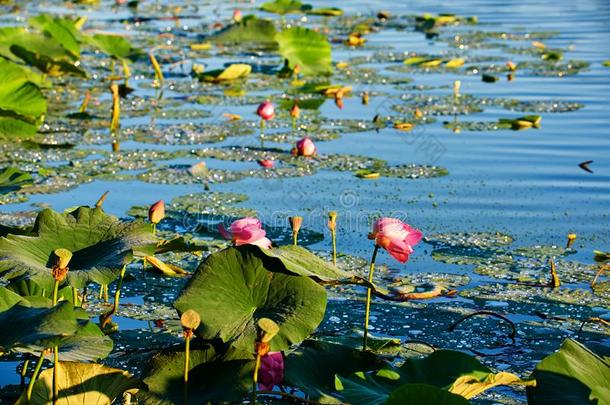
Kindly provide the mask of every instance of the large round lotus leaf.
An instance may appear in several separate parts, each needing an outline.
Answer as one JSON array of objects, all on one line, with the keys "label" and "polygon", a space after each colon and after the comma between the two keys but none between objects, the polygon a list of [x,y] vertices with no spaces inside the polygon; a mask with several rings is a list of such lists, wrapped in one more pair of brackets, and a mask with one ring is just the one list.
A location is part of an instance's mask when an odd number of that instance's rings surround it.
[{"label": "large round lotus leaf", "polygon": [[65,248],[72,252],[73,256],[69,264],[68,283],[79,288],[84,287],[86,283],[93,282],[100,284],[108,284],[115,279],[124,264],[131,260],[133,252],[139,247],[154,242],[150,225],[140,221],[124,222],[107,214],[100,208],[81,207],[68,213],[58,213],[47,208],[38,214],[31,236],[11,235],[0,238],[0,276],[6,279],[12,279],[22,275],[35,281],[44,288],[48,289],[52,287],[51,269],[55,263],[54,249]]},{"label": "large round lotus leaf", "polygon": [[339,344],[313,340],[307,340],[285,358],[285,375],[284,380],[285,384],[295,387],[308,394],[310,398],[325,403],[340,402],[334,396],[336,374],[347,375],[363,370],[367,371],[377,369],[387,365],[380,357],[371,352]]},{"label": "large round lotus leaf", "polygon": [[284,30],[276,34],[275,38],[279,46],[279,52],[288,62],[289,66],[292,70],[297,64],[301,68],[301,72],[305,75],[327,74],[332,72],[331,59],[331,47],[325,35],[303,27],[293,27]]},{"label": "large round lotus leaf", "polygon": [[0,313],[4,312],[18,303],[23,301],[22,297],[9,289],[5,287],[0,287]]},{"label": "large round lotus leaf", "polygon": [[559,351],[544,358],[536,367],[532,375],[536,380],[536,386],[527,388],[528,403],[536,405],[556,404],[560,403],[568,405],[585,404],[610,404],[610,357],[597,354],[575,340],[567,339],[562,345]]},{"label": "large round lotus leaf", "polygon": [[387,405],[404,405],[408,404],[427,405],[467,405],[471,403],[461,396],[448,392],[431,385],[423,384],[406,384],[391,393],[391,395],[385,403]]},{"label": "large round lotus leaf", "polygon": [[[56,405],[87,404],[109,404],[122,397],[125,392],[134,392],[145,387],[141,382],[125,371],[104,366],[99,364],[68,362],[60,362],[58,369],[58,386],[59,398]],[[32,397],[30,404],[48,404],[52,402],[53,384],[53,369],[49,368],[41,373],[33,388]],[[25,391],[16,404],[21,405],[28,404]]]},{"label": "large round lotus leaf", "polygon": [[207,339],[219,338],[234,348],[236,358],[251,358],[257,334],[256,322],[261,318],[270,318],[280,326],[280,331],[271,342],[271,351],[287,350],[292,344],[300,342],[313,332],[323,319],[326,306],[326,290],[307,277],[294,276],[268,271],[263,262],[249,247],[232,247],[211,255],[202,263],[187,284],[176,301],[175,306],[180,313],[192,308],[201,315],[201,324],[197,330],[198,334]]},{"label": "large round lotus leaf", "polygon": [[239,402],[252,387],[252,378],[254,370],[254,360],[239,360],[223,361],[219,359],[213,349],[209,348],[190,350],[190,365],[188,391],[186,400],[183,380],[184,366],[184,351],[176,351],[159,353],[152,358],[144,382],[148,387],[148,391],[141,391],[138,395],[138,400],[146,404],[196,404],[228,402]]}]

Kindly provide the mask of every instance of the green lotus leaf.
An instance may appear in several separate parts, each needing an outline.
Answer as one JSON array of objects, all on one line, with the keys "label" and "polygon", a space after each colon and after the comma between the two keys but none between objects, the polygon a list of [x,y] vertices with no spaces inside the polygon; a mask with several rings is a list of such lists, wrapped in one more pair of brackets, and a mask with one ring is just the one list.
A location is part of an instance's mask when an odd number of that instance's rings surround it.
[{"label": "green lotus leaf", "polygon": [[28,173],[12,167],[8,167],[0,170],[0,194],[4,194],[11,191],[19,190],[23,185],[30,184],[34,181],[29,173]]},{"label": "green lotus leaf", "polygon": [[308,277],[293,276],[270,271],[266,267],[264,261],[248,247],[231,247],[211,255],[203,261],[184,288],[174,304],[180,314],[191,308],[201,315],[202,321],[196,332],[206,339],[219,338],[234,349],[234,358],[251,358],[257,335],[256,322],[261,318],[268,318],[276,322],[280,327],[280,331],[270,343],[272,351],[286,350],[292,345],[300,342],[313,332],[323,319],[326,306],[326,290]]},{"label": "green lotus leaf", "polygon": [[113,348],[113,340],[102,333],[97,325],[90,321],[87,313],[80,308],[76,308],[68,301],[62,300],[54,307],[50,299],[43,296],[29,296],[23,297],[5,287],[0,287],[0,321],[4,325],[12,325],[0,329],[0,351],[14,351],[33,354],[39,356],[43,349],[58,345],[60,361],[96,361],[107,356]]},{"label": "green lotus leaf", "polygon": [[116,59],[127,59],[134,60],[140,58],[143,54],[142,50],[133,46],[125,37],[119,35],[101,34],[98,33],[91,36],[83,36],[83,39],[90,45],[98,49],[102,52]]},{"label": "green lotus leaf", "polygon": [[35,134],[47,109],[46,99],[38,86],[31,81],[36,76],[20,66],[8,60],[0,58],[0,136],[6,136],[29,137]]},{"label": "green lotus leaf", "polygon": [[331,47],[325,35],[303,27],[293,27],[285,30],[278,33],[275,38],[279,46],[279,52],[284,58],[288,60],[288,65],[292,70],[298,64],[303,75],[332,74],[332,66]]},{"label": "green lotus leaf", "polygon": [[385,403],[387,405],[402,405],[408,403],[423,405],[466,405],[471,403],[461,396],[445,391],[435,386],[424,384],[406,384],[391,393],[388,399]]},{"label": "green lotus leaf", "polygon": [[306,12],[313,9],[311,5],[305,4],[298,0],[276,0],[272,1],[266,2],[261,5],[261,10],[268,12],[282,15],[289,14]]},{"label": "green lotus leaf", "polygon": [[232,24],[212,35],[209,39],[214,42],[220,44],[232,44],[257,43],[275,46],[275,36],[277,32],[275,26],[272,21],[265,19],[260,19],[253,15],[247,15],[238,23]]},{"label": "green lotus leaf", "polygon": [[47,290],[51,288],[53,281],[50,270],[54,264],[54,249],[64,248],[74,253],[69,265],[67,283],[80,289],[90,282],[101,284],[108,284],[116,278],[122,267],[130,261],[138,246],[143,246],[154,242],[150,225],[141,221],[125,222],[107,214],[100,208],[81,207],[67,213],[59,213],[47,208],[38,214],[31,235],[10,235],[0,238],[0,276],[8,280],[23,276],[31,279]]},{"label": "green lotus leaf", "polygon": [[352,274],[341,270],[302,247],[291,245],[286,245],[269,249],[261,248],[257,246],[247,246],[243,249],[250,249],[254,251],[265,261],[265,266],[268,270],[283,272],[289,274],[309,277],[323,281],[330,281],[343,280],[351,278]]},{"label": "green lotus leaf", "polygon": [[64,48],[77,58],[80,57],[79,33],[74,21],[70,19],[54,17],[46,14],[42,14],[28,19],[28,23],[54,39]]},{"label": "green lotus leaf", "polygon": [[183,351],[168,351],[157,354],[151,359],[145,372],[144,382],[148,387],[148,391],[141,391],[138,395],[138,400],[148,405],[173,404],[195,404],[227,402],[238,403],[252,387],[252,377],[254,370],[254,360],[235,360],[223,361],[210,346],[204,348],[190,350],[190,365],[188,391],[186,400],[185,395],[183,377],[185,360]]},{"label": "green lotus leaf", "polygon": [[317,8],[306,11],[306,14],[314,15],[329,16],[340,16],[344,14],[343,10],[338,8],[333,7],[329,7],[327,8]]},{"label": "green lotus leaf", "polygon": [[28,31],[22,27],[4,27],[0,29],[0,55],[10,60],[17,62],[21,59],[15,52],[16,49],[22,48],[41,56],[54,60],[74,60],[73,55],[67,50],[60,45],[54,38],[48,37],[38,33]]},{"label": "green lotus leaf", "polygon": [[[425,384],[444,389],[450,392],[469,398],[497,385],[507,385],[521,382],[519,378],[509,373],[501,373],[495,374],[475,358],[464,353],[450,350],[438,350],[423,358],[408,358],[400,368],[388,367],[372,373],[359,372],[346,377],[342,376],[337,376],[337,388],[342,394],[345,399],[354,403],[363,403],[380,404],[385,403],[391,392],[405,384]],[[361,402],[367,397],[369,402]]]},{"label": "green lotus leaf", "polygon": [[536,367],[532,375],[536,382],[536,386],[527,388],[528,403],[536,405],[545,404],[555,404],[559,403],[568,405],[585,404],[610,404],[610,358],[596,353],[575,340],[566,339],[558,351],[544,358]]},{"label": "green lotus leaf", "polygon": [[[126,371],[112,368],[99,364],[91,364],[71,362],[60,362],[58,369],[58,379],[59,397],[56,405],[85,404],[106,404],[115,403],[115,400],[120,399],[125,392],[136,392],[140,389],[145,389],[144,385],[137,379],[133,377]],[[52,402],[53,384],[53,369],[49,368],[41,373],[33,388],[31,404],[47,404]],[[28,404],[25,391],[16,403],[20,405]]]},{"label": "green lotus leaf", "polygon": [[285,373],[284,380],[285,384],[298,388],[309,395],[311,399],[325,403],[340,402],[335,396],[335,374],[346,375],[364,370],[368,371],[378,369],[387,364],[379,357],[371,352],[364,352],[360,349],[333,343],[314,340],[305,340],[299,348],[287,355],[285,361]]}]

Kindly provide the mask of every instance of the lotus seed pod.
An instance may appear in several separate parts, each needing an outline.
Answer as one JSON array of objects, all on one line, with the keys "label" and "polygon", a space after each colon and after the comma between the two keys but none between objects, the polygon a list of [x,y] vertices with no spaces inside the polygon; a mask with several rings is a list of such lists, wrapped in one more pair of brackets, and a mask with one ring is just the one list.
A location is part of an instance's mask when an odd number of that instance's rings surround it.
[{"label": "lotus seed pod", "polygon": [[181,319],[181,323],[183,328],[193,330],[197,329],[199,327],[201,320],[200,316],[195,310],[189,309],[182,314]]},{"label": "lotus seed pod", "polygon": [[273,338],[279,331],[279,326],[273,320],[266,318],[262,318],[258,320],[257,325],[261,332],[261,342],[266,343],[270,342]]},{"label": "lotus seed pod", "polygon": [[59,248],[54,251],[54,253],[57,257],[57,259],[56,266],[60,268],[61,269],[66,269],[73,255],[68,249],[63,248]]}]

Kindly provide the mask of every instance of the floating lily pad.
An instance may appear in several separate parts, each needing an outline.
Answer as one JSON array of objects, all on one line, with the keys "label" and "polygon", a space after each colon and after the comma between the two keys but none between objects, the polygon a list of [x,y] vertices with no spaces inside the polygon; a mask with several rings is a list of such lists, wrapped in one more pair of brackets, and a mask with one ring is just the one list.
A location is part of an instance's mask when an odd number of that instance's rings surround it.
[{"label": "floating lily pad", "polygon": [[[196,333],[207,339],[219,338],[234,349],[236,358],[250,359],[257,333],[256,324],[257,320],[264,317],[274,320],[280,327],[280,333],[270,342],[272,351],[286,350],[289,346],[305,339],[321,323],[326,305],[326,293],[323,288],[307,277],[293,276],[268,271],[265,263],[248,249],[232,247],[211,255],[203,262],[187,284],[174,304],[181,314],[189,308],[205,315]],[[207,308],[215,308],[211,313]]]}]

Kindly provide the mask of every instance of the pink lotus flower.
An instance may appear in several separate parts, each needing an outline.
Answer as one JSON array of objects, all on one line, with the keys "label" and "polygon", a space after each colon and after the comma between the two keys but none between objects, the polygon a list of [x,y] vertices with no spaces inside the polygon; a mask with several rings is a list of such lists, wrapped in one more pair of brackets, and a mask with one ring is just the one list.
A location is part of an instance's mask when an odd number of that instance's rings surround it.
[{"label": "pink lotus flower", "polygon": [[274,161],[269,159],[264,159],[262,160],[258,160],[257,163],[261,166],[265,168],[272,168],[274,165]]},{"label": "pink lotus flower", "polygon": [[293,150],[293,154],[297,156],[311,157],[316,155],[317,149],[313,141],[309,137],[304,137],[296,143],[296,147]]},{"label": "pink lotus flower", "polygon": [[275,113],[275,109],[273,104],[268,100],[266,100],[258,106],[257,111],[257,116],[258,114],[261,118],[261,119],[266,121],[271,119],[274,117]]},{"label": "pink lotus flower", "polygon": [[420,230],[413,228],[409,225],[397,219],[385,217],[378,220],[374,223],[372,233],[369,234],[369,239],[375,240],[376,245],[385,249],[392,256],[401,263],[405,263],[409,259],[409,255],[413,253],[412,246],[416,245],[421,240],[423,235]]},{"label": "pink lotus flower", "polygon": [[218,224],[218,230],[224,238],[232,241],[237,246],[248,244],[260,246],[266,248],[271,248],[271,241],[265,237],[266,233],[262,228],[261,222],[255,218],[247,217],[234,221],[227,231],[222,224]]},{"label": "pink lotus flower", "polygon": [[258,372],[259,389],[266,391],[273,390],[274,386],[282,383],[284,376],[284,360],[282,352],[270,352],[261,358],[260,368]]}]

